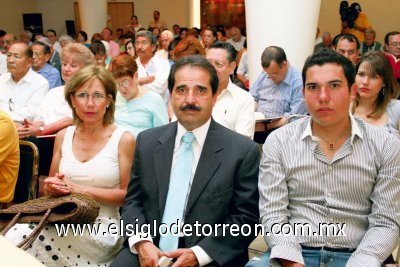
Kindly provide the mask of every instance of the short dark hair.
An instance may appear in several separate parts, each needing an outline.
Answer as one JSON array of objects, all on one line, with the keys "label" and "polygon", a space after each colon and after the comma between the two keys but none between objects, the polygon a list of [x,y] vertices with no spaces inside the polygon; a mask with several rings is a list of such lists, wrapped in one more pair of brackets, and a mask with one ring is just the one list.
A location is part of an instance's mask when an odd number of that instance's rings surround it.
[{"label": "short dark hair", "polygon": [[168,87],[171,95],[175,84],[175,76],[176,72],[186,66],[188,66],[196,68],[200,68],[206,70],[210,75],[210,85],[212,89],[212,95],[214,96],[218,89],[219,81],[217,73],[213,65],[204,58],[206,57],[199,55],[189,55],[179,59],[172,65],[168,79]]},{"label": "short dark hair", "polygon": [[106,49],[102,41],[100,41],[95,40],[91,42],[90,50],[94,55],[98,54],[103,56],[106,55]]},{"label": "short dark hair", "polygon": [[43,47],[43,50],[44,54],[50,54],[50,47],[46,44],[42,42],[38,41],[33,41],[35,42],[31,45],[39,45]]},{"label": "short dark hair", "polygon": [[283,63],[287,61],[287,59],[286,55],[284,51],[281,47],[275,46],[268,46],[263,52],[261,58],[261,64],[263,68],[268,68],[272,62],[273,61],[274,61],[281,67]]},{"label": "short dark hair", "polygon": [[77,37],[79,33],[80,34],[83,36],[85,42],[86,41],[88,40],[88,36],[86,32],[84,31],[80,31],[77,33]]},{"label": "short dark hair", "polygon": [[227,59],[229,62],[233,62],[236,61],[237,56],[237,52],[233,45],[227,42],[217,41],[213,43],[208,49],[223,49],[227,51]]},{"label": "short dark hair", "polygon": [[347,34],[340,34],[335,41],[336,41],[335,45],[334,43],[335,49],[340,40],[347,40],[349,42],[356,42],[357,46],[357,50],[358,49],[360,48],[360,44],[358,39],[355,35],[346,33]]},{"label": "short dark hair", "polygon": [[327,64],[335,64],[342,67],[348,84],[349,90],[354,83],[355,77],[355,69],[352,63],[349,59],[338,53],[332,50],[328,49],[322,49],[322,50],[313,54],[307,58],[302,70],[303,87],[305,87],[306,78],[307,70],[315,65],[320,66]]},{"label": "short dark hair", "polygon": [[45,32],[48,33],[46,32],[50,32],[54,33],[55,36],[57,36],[57,34],[55,30],[53,29],[49,29]]},{"label": "short dark hair", "polygon": [[384,40],[385,44],[388,45],[389,43],[389,37],[391,36],[400,34],[400,32],[398,31],[393,31],[389,32],[385,35]]}]

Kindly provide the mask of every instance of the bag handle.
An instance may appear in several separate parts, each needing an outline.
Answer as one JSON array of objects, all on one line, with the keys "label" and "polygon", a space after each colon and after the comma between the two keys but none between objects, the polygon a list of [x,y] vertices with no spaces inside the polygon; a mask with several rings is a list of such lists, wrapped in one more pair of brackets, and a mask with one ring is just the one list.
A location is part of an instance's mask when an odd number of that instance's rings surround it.
[{"label": "bag handle", "polygon": [[[23,240],[16,246],[24,250],[27,250],[31,244],[35,241],[37,237],[48,222],[47,218],[48,219],[52,211],[50,207],[43,216],[40,221],[32,232]],[[18,212],[7,226],[1,233],[4,237],[6,234],[19,220],[21,218],[22,212]]]}]

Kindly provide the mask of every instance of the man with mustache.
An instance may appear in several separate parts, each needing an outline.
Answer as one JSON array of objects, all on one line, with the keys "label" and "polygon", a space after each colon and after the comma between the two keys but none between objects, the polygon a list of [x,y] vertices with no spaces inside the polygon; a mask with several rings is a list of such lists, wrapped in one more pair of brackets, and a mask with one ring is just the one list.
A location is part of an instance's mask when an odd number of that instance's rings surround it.
[{"label": "man with mustache", "polygon": [[38,109],[41,105],[45,95],[49,88],[49,84],[47,80],[39,74],[32,70],[31,67],[33,53],[31,48],[26,44],[18,41],[10,46],[7,52],[7,67],[8,73],[4,74],[0,76],[0,110],[2,110],[9,114],[14,121],[21,122],[25,119],[32,120],[37,114]]},{"label": "man with mustache", "polygon": [[136,34],[135,47],[136,53],[138,57],[136,60],[138,67],[138,81],[140,85],[161,95],[161,96],[166,103],[168,99],[167,85],[167,81],[170,70],[170,65],[167,59],[162,58],[158,56],[154,56],[156,48],[157,39],[151,32],[147,31],[140,31]]},{"label": "man with mustache", "polygon": [[[215,122],[211,116],[218,86],[218,76],[213,66],[203,56],[193,55],[178,60],[172,67],[168,80],[171,97],[170,101],[178,121],[163,126],[143,131],[138,135],[134,160],[125,205],[122,210],[122,218],[125,224],[133,224],[133,229],[140,229],[129,234],[127,226],[125,245],[110,267],[141,266],[168,266],[161,263],[172,258],[174,267],[193,266],[243,266],[248,257],[247,247],[255,236],[254,227],[258,220],[258,199],[257,182],[259,158],[258,145],[249,139],[226,128]],[[175,224],[179,223],[184,224],[179,235],[162,235],[158,232],[160,224],[176,232]],[[251,228],[249,236],[232,234],[228,227],[241,227],[246,224]],[[203,226],[208,225],[207,229],[212,229],[209,234],[195,231],[195,224]],[[151,228],[146,229],[142,227],[147,225]]]},{"label": "man with mustache", "polygon": [[270,250],[259,260],[252,260],[246,267],[269,266],[278,261],[283,267],[318,266],[364,266],[379,267],[395,248],[399,237],[400,211],[399,207],[400,191],[400,141],[394,136],[384,130],[368,124],[349,113],[349,104],[356,94],[354,83],[354,67],[350,60],[332,50],[325,50],[310,56],[306,61],[302,71],[303,83],[303,94],[310,116],[298,120],[278,129],[269,135],[264,145],[259,177],[260,207],[261,222],[270,234],[264,237]]}]

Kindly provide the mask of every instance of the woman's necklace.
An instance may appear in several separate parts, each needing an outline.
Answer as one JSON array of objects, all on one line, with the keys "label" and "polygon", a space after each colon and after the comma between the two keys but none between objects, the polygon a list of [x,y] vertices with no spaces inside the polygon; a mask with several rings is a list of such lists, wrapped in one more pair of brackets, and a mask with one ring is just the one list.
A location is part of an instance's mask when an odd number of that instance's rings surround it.
[{"label": "woman's necklace", "polygon": [[345,130],[336,140],[332,141],[327,140],[321,136],[317,135],[317,137],[321,139],[327,143],[328,145],[328,149],[332,151],[336,149],[336,145],[335,144],[344,137],[344,136],[348,134],[348,130],[349,128]]}]

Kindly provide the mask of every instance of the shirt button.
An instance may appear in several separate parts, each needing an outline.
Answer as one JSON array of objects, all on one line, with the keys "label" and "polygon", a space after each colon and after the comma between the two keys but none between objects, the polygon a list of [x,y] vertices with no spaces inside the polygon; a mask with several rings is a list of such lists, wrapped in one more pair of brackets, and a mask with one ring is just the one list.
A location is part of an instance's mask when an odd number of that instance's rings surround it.
[{"label": "shirt button", "polygon": [[332,170],[332,166],[328,166],[328,169],[331,170]]}]

